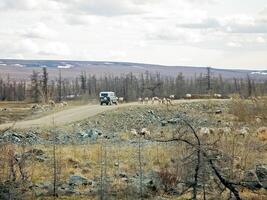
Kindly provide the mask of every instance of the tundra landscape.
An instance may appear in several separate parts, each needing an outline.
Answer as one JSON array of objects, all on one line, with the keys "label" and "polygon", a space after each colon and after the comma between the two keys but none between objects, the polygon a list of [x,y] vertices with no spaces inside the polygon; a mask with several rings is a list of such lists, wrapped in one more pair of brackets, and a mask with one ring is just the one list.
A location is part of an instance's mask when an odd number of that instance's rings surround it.
[{"label": "tundra landscape", "polygon": [[[249,74],[244,78],[224,79],[222,75],[217,76],[212,73],[213,68],[206,68],[206,72],[187,80],[181,72],[175,77],[163,76],[158,73],[148,72],[137,75],[130,73],[124,75],[92,76],[81,70],[79,77],[71,79],[64,78],[64,70],[58,70],[58,77],[52,79],[45,67],[33,71],[28,79],[11,81],[3,77],[0,82],[1,108],[0,123],[1,165],[0,171],[1,183],[0,199],[199,199],[265,199],[267,195],[267,155],[266,151],[267,133],[266,112],[267,114],[266,79],[251,78]],[[118,102],[112,105],[100,105],[98,96],[101,91],[116,91]]]},{"label": "tundra landscape", "polygon": [[89,0],[0,0],[0,200],[267,200],[267,69],[266,65],[267,45],[267,0]]}]

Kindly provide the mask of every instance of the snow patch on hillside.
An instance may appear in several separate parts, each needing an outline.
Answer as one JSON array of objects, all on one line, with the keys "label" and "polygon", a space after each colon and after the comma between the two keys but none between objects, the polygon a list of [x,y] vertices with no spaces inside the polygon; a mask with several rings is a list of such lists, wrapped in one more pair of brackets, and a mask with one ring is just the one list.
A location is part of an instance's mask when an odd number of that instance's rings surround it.
[{"label": "snow patch on hillside", "polygon": [[65,65],[59,65],[58,68],[61,69],[69,69],[75,67],[73,65],[67,64]]},{"label": "snow patch on hillside", "polygon": [[250,73],[254,75],[256,74],[257,75],[267,75],[267,72],[259,71],[255,72]]}]

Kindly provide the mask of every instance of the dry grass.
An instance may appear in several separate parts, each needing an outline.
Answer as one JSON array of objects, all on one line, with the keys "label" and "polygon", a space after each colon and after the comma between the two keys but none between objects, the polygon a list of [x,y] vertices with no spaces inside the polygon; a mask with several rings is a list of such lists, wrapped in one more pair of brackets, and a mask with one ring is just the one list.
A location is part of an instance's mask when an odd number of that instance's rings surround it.
[{"label": "dry grass", "polygon": [[[100,177],[101,157],[101,143],[96,144],[80,145],[58,145],[56,150],[57,154],[57,159],[60,166],[60,180],[67,181],[71,174],[81,175],[91,180],[97,177]],[[237,180],[242,177],[242,171],[254,168],[257,163],[267,163],[267,152],[257,148],[262,144],[257,138],[252,135],[242,136],[232,134],[230,135],[221,137],[218,147],[220,150],[234,157],[239,158],[233,168],[234,170],[234,175]],[[182,177],[187,171],[187,169],[182,167],[184,164],[178,161],[188,153],[187,149],[185,145],[153,143],[155,144],[145,145],[142,148],[142,153],[144,172],[147,173],[152,169],[155,171],[160,171],[160,169],[167,168],[174,169],[176,175]],[[118,145],[106,144],[107,152],[106,163],[107,161],[107,175],[114,178],[112,188],[116,188],[118,191],[122,191],[125,186],[117,176],[119,172],[124,172],[129,175],[133,175],[137,173],[139,168],[138,163],[138,147],[131,145]],[[52,146],[34,146],[34,148],[43,149],[45,153],[50,159],[45,162],[40,162],[33,160],[28,163],[28,171],[30,175],[30,178],[33,183],[50,182],[52,181]],[[257,195],[246,192],[243,196],[250,196],[246,199],[264,199]],[[29,148],[24,149],[20,147],[12,145],[16,152],[22,152],[28,150]],[[82,199],[85,197],[62,197],[59,199]],[[205,138],[205,142],[212,141],[214,137]],[[171,160],[178,160],[172,164]],[[119,166],[118,166],[114,163],[119,163]]]},{"label": "dry grass", "polygon": [[265,98],[260,99],[255,101],[247,100],[243,100],[239,98],[235,98],[237,99],[233,99],[230,106],[230,112],[237,117],[239,121],[244,122],[250,122],[254,123],[256,122],[256,118],[260,118],[262,120],[266,122],[267,118],[266,119],[267,107],[267,99]]},{"label": "dry grass", "polygon": [[[101,156],[104,152],[101,152],[101,146],[106,148],[107,156],[102,159],[106,159],[107,176],[114,178],[111,187],[119,192],[126,191],[125,185],[118,176],[118,173],[123,172],[130,176],[134,175],[139,171],[138,160],[138,144],[117,143],[107,142],[106,144],[101,140],[94,144],[80,145],[57,145],[57,158],[60,168],[60,179],[66,182],[71,174],[81,175],[91,180],[100,177],[101,167]],[[250,102],[237,99],[232,102],[230,111],[234,115],[224,114],[220,119],[231,121],[235,119],[233,115],[237,116],[239,121],[233,123],[237,126],[240,120],[242,125],[252,127],[247,135],[243,136],[239,134],[233,129],[231,133],[225,134],[214,133],[210,135],[201,136],[202,143],[210,143],[219,139],[216,148],[220,151],[230,156],[231,160],[227,160],[225,164],[230,163],[229,168],[233,171],[231,175],[237,180],[241,179],[244,171],[255,168],[255,165],[261,163],[267,163],[267,152],[265,146],[267,144],[256,137],[255,127],[255,123],[250,123],[255,117],[261,115],[266,116],[267,110],[262,107],[267,105],[265,100],[255,105]],[[142,157],[144,173],[148,173],[150,170],[159,171],[163,169],[171,169],[178,177],[183,178],[189,170],[187,165],[181,160],[189,154],[188,146],[180,143],[178,144],[174,143],[170,144],[153,142],[142,146]],[[48,182],[52,181],[52,145],[40,145],[24,148],[20,146],[11,145],[15,152],[23,152],[32,148],[36,148],[44,150],[49,159],[45,162],[39,162],[35,160],[31,160],[27,166],[27,171],[29,172],[31,181],[35,183]],[[258,191],[258,193],[254,193],[245,190],[240,193],[244,199],[259,200],[265,200],[264,191]],[[154,138],[163,135],[159,132],[163,129],[165,137],[171,136],[173,131],[172,127],[157,128],[149,127]],[[120,134],[120,140],[126,142],[134,137],[129,132],[125,131]],[[78,199],[97,199],[92,197],[75,196],[71,197],[62,197],[58,198],[67,200]],[[166,198],[179,200],[188,199],[188,193],[183,197],[178,198],[167,196]],[[7,174],[7,165],[1,165],[1,174]],[[6,148],[1,155],[2,161],[7,159]],[[207,102],[207,109],[213,109],[215,103]],[[214,192],[214,198],[218,199],[218,194]],[[221,200],[227,197],[222,195]],[[125,199],[122,194],[120,199]],[[261,125],[265,123],[264,118]],[[53,199],[51,198],[42,198],[45,199]]]},{"label": "dry grass", "polygon": [[26,103],[22,102],[6,102],[0,101],[0,110],[5,108],[8,110],[6,111],[0,111],[0,124],[3,123],[14,121],[21,120],[32,115],[31,108],[30,110],[31,104]]}]

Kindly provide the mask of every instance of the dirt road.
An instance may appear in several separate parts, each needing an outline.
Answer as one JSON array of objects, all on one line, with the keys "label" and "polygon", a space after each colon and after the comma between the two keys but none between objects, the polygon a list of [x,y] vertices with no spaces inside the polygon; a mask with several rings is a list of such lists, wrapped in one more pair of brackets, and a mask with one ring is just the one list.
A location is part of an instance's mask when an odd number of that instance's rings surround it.
[{"label": "dirt road", "polygon": [[[94,116],[105,111],[111,110],[123,107],[132,106],[142,105],[146,105],[147,104],[131,103],[126,103],[128,104],[123,104],[116,106],[115,105],[111,106],[89,105],[79,106],[54,113],[55,114],[48,115],[40,118],[29,120],[16,122],[13,128],[22,128],[20,129],[35,127],[49,127],[53,126],[53,123],[58,126],[63,126],[61,125],[67,124]],[[14,124],[12,123],[8,123],[0,125],[0,130],[2,130],[12,126]],[[174,102],[176,103],[184,103],[189,101],[187,100],[179,100]],[[191,100],[188,102],[202,101],[206,101],[204,100]]]},{"label": "dirt road", "polygon": [[[56,126],[60,125],[62,125],[77,121],[88,118],[108,110],[111,110],[122,107],[134,105],[140,105],[136,103],[129,103],[127,104],[123,104],[116,106],[115,105],[111,106],[89,105],[79,106],[71,108],[51,114],[40,118],[23,121],[20,121],[16,122],[13,128],[22,128],[20,129],[35,127],[41,127],[39,126],[46,127],[53,126],[54,122]],[[7,128],[13,125],[13,123],[8,123],[4,124],[0,124],[0,130],[6,129]]]}]

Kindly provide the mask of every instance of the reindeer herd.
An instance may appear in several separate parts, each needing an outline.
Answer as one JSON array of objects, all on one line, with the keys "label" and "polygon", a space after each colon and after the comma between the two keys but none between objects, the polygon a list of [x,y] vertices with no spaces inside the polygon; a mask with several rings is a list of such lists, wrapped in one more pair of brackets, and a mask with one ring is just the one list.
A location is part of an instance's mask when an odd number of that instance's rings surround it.
[{"label": "reindeer herd", "polygon": [[[140,97],[138,98],[138,102],[141,104],[150,104],[148,103],[154,104],[158,104],[173,105],[174,100],[176,99],[175,95],[170,95],[167,97],[163,97],[161,98],[156,96],[151,98],[147,97]],[[35,104],[31,106],[31,110],[34,111],[46,111],[54,109],[62,109],[68,106],[68,102],[64,101],[57,103],[55,101],[51,100],[49,100],[47,104]],[[186,94],[183,99],[195,99],[200,97],[195,95],[190,94]],[[126,102],[124,97],[119,97],[118,99],[118,103],[121,104]],[[213,98],[219,99],[223,98],[221,94],[213,94]],[[10,108],[0,108],[0,112],[9,112],[10,110]],[[256,101],[255,99],[251,99],[252,101]]]},{"label": "reindeer herd", "polygon": [[175,99],[175,95],[170,95],[169,97],[165,97],[161,98],[157,97],[153,97],[151,98],[147,97],[141,98],[143,97],[138,98],[138,102],[142,104],[149,104],[147,103],[151,102],[151,104],[156,104],[154,103],[163,104],[173,104],[173,100]]}]

